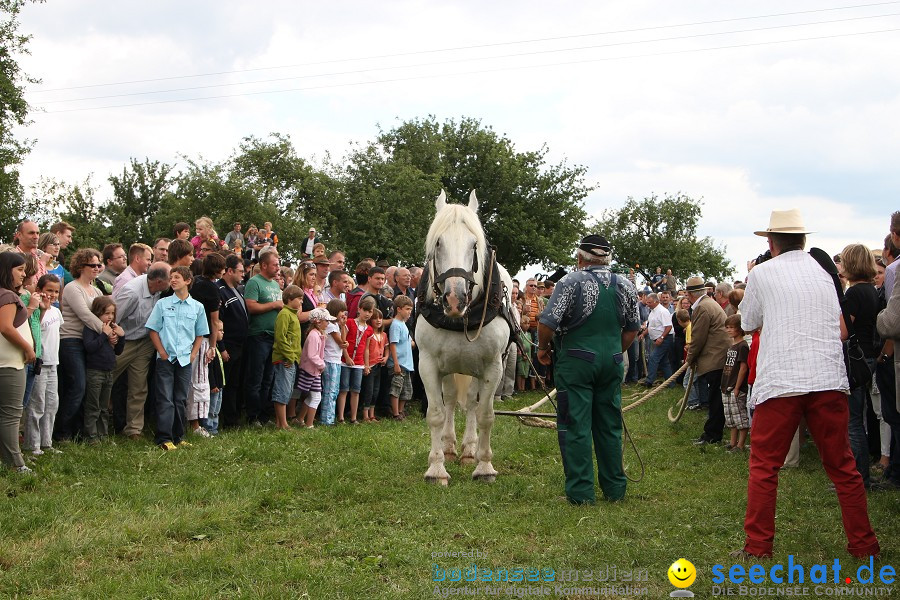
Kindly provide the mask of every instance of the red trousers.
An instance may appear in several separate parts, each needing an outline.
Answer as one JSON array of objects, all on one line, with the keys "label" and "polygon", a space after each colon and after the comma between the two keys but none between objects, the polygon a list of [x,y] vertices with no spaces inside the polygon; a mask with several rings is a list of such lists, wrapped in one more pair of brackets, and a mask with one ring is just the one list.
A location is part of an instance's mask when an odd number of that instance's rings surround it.
[{"label": "red trousers", "polygon": [[850,448],[848,428],[848,405],[846,394],[839,391],[822,391],[799,396],[769,399],[756,407],[752,420],[747,509],[744,528],[746,534],[745,551],[759,557],[771,556],[775,531],[775,514],[779,470],[783,463],[800,420],[804,416],[816,444],[825,471],[835,485],[845,532],[848,539],[847,549],[855,558],[879,554],[879,544],[868,519],[866,492]]}]

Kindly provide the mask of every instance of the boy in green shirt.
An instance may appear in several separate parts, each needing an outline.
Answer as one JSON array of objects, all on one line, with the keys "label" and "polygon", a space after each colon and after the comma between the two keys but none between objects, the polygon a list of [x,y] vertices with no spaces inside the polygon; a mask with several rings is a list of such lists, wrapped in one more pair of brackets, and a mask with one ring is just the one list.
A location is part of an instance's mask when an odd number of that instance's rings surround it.
[{"label": "boy in green shirt", "polygon": [[298,313],[301,308],[304,294],[302,289],[294,285],[288,285],[282,294],[283,307],[278,314],[275,322],[272,358],[274,374],[272,399],[276,420],[276,429],[290,429],[286,419],[286,409],[290,399],[296,375],[296,365],[301,359],[301,330]]}]

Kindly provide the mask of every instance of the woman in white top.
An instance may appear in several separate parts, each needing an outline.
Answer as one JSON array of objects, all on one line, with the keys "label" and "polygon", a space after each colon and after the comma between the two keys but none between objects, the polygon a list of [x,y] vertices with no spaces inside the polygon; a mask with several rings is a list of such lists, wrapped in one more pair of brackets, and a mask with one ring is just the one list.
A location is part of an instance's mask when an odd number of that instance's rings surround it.
[{"label": "woman in white top", "polygon": [[70,271],[75,280],[63,288],[61,307],[63,322],[60,328],[60,401],[56,422],[55,439],[59,441],[71,439],[78,431],[80,423],[78,415],[83,400],[86,383],[85,355],[82,338],[85,326],[112,337],[114,332],[90,311],[94,298],[101,296],[102,292],[92,284],[103,267],[100,252],[95,249],[79,249],[70,260]]},{"label": "woman in white top", "polygon": [[35,354],[27,310],[16,291],[25,279],[25,257],[20,253],[9,251],[0,254],[0,397],[0,458],[5,465],[12,467],[22,474],[32,472],[25,464],[20,451],[18,435],[23,406],[22,400],[24,393],[26,376],[24,366],[35,361]]}]

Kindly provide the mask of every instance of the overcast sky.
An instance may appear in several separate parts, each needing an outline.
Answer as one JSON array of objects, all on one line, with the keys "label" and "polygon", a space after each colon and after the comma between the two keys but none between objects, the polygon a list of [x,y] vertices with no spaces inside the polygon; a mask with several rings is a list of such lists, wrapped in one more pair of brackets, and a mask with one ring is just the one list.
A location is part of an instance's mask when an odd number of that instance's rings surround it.
[{"label": "overcast sky", "polygon": [[597,188],[585,201],[590,214],[621,206],[626,197],[680,192],[705,201],[700,231],[725,245],[741,279],[747,262],[766,247],[751,231],[766,228],[771,209],[800,208],[813,235],[809,241],[834,254],[853,241],[879,248],[900,191],[900,2],[856,3],[841,1],[667,2],[651,0],[624,2],[331,2],[202,0],[153,2],[70,0],[25,6],[21,30],[34,36],[22,64],[28,73],[44,80],[29,93],[30,103],[43,108],[25,134],[38,140],[22,171],[26,185],[45,175],[76,183],[92,172],[99,183],[133,157],[177,162],[180,154],[223,160],[246,135],[289,134],[302,157],[343,156],[350,143],[370,140],[381,126],[432,114],[440,120],[472,116],[510,138],[521,151],[548,145],[550,161],[586,165],[588,182]]}]

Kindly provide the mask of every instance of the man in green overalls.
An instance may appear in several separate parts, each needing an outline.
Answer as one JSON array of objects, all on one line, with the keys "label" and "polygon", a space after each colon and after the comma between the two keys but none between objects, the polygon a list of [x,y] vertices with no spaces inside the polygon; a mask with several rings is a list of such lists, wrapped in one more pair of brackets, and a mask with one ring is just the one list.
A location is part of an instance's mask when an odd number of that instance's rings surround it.
[{"label": "man in green overalls", "polygon": [[566,481],[565,488],[567,499],[574,504],[595,503],[592,442],[598,465],[598,480],[605,499],[615,501],[623,498],[626,490],[626,479],[622,463],[621,383],[623,378],[624,353],[631,344],[640,326],[636,291],[631,282],[610,272],[611,247],[600,235],[587,235],[576,250],[578,270],[564,277],[557,285],[547,306],[540,316],[538,330],[538,360],[544,365],[551,365],[550,343],[555,347],[554,373],[557,390],[558,417],[557,427]]}]

